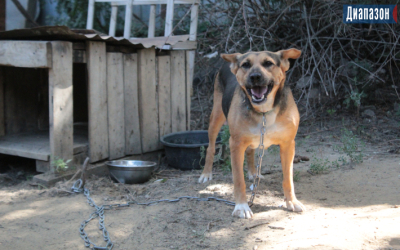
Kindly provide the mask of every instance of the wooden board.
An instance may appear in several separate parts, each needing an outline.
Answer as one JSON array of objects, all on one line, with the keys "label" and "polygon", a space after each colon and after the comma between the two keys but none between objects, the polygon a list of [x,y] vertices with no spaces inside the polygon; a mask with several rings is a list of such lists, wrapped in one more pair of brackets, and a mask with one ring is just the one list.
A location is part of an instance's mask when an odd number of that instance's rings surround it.
[{"label": "wooden board", "polygon": [[[4,154],[17,156],[44,161],[49,161],[51,152],[50,150],[49,135],[49,130],[45,130],[41,131],[24,133],[13,135],[7,135],[0,138],[0,154]],[[74,127],[74,131],[73,154],[75,155],[81,152],[86,152],[87,150],[88,142],[87,127],[84,128],[86,129]]]},{"label": "wooden board", "polygon": [[186,121],[186,104],[186,73],[185,69],[186,65],[185,58],[185,51],[171,51],[171,102],[172,124],[172,132],[185,131],[187,126]]},{"label": "wooden board", "polygon": [[186,114],[187,118],[187,129],[189,132],[190,128],[190,123],[191,115],[190,117],[191,109],[191,97],[193,94],[193,79],[194,71],[195,55],[195,51],[186,51],[186,104],[187,110]]},{"label": "wooden board", "polygon": [[123,69],[123,53],[107,53],[107,87],[108,109],[108,126],[109,148],[109,159],[115,159],[123,157],[125,154],[125,137],[124,92]]},{"label": "wooden board", "polygon": [[159,147],[158,115],[158,103],[156,89],[156,66],[155,49],[153,48],[140,50],[138,52],[138,67],[139,101],[139,108],[141,132],[142,153],[150,152],[158,149]]},{"label": "wooden board", "polygon": [[0,65],[7,66],[21,67],[36,68],[48,68],[52,66],[51,55],[51,46],[49,42],[35,41],[0,41]]},{"label": "wooden board", "polygon": [[170,55],[166,56],[158,56],[158,98],[159,114],[158,112],[159,118],[159,123],[160,139],[164,135],[171,133],[171,77],[170,72],[171,68]]},{"label": "wooden board", "polygon": [[90,162],[95,162],[109,157],[108,144],[108,119],[107,98],[106,69],[106,44],[103,42],[98,42],[88,41],[86,53],[87,55],[88,83],[88,96],[89,130],[89,152]]},{"label": "wooden board", "polygon": [[4,117],[5,119],[4,113],[5,109],[4,108],[4,76],[3,67],[0,67],[0,136],[6,135],[5,134],[5,122]]},{"label": "wooden board", "polygon": [[139,113],[138,86],[138,58],[137,54],[125,54],[123,59],[124,63],[124,91],[125,113],[125,155],[142,154],[141,144]]},{"label": "wooden board", "polygon": [[52,68],[49,69],[49,112],[50,142],[51,160],[57,157],[65,160],[72,159],[73,155],[73,115],[72,76],[73,72],[72,68],[73,60],[73,51],[71,42],[66,42],[57,41],[51,42],[52,48]]}]

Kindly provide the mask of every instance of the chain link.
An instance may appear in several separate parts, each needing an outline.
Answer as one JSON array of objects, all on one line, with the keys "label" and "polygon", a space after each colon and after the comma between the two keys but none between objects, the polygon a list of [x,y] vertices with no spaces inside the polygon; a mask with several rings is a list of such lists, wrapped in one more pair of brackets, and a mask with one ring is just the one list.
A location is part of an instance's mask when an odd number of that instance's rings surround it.
[{"label": "chain link", "polygon": [[261,132],[260,139],[260,143],[257,152],[257,157],[258,155],[256,170],[256,175],[253,179],[253,184],[249,187],[251,188],[252,192],[249,203],[248,203],[250,207],[252,206],[257,192],[257,190],[260,180],[261,173],[262,159],[264,155],[265,148],[264,143],[264,135],[266,132],[266,113],[263,113],[262,121],[262,125],[260,131]]},{"label": "chain link", "polygon": [[[184,199],[187,199],[195,201],[214,201],[223,202],[228,205],[235,206],[234,202],[214,197],[203,198],[192,196],[182,196],[175,199],[164,199],[142,203],[138,203],[134,201],[130,201],[126,203],[118,204],[112,204],[97,206],[93,199],[91,198],[89,189],[82,187],[83,183],[81,179],[78,179],[71,188],[72,192],[79,193],[83,192],[87,199],[88,204],[96,209],[87,220],[84,220],[81,224],[79,230],[80,237],[84,240],[85,247],[95,250],[111,250],[114,245],[104,224],[104,218],[105,220],[104,211],[106,210],[110,210],[114,208],[129,207],[132,205],[139,205],[148,206],[160,203],[161,202],[170,202],[168,203],[178,202]],[[260,130],[261,134],[260,139],[260,143],[257,151],[258,159],[256,170],[256,175],[253,180],[253,184],[251,186],[252,192],[248,206],[252,206],[256,195],[258,186],[260,181],[262,160],[264,153],[265,146],[264,145],[264,135],[266,131],[266,115],[264,112],[262,120],[262,126]],[[104,240],[107,244],[103,247],[101,247],[92,242],[85,231],[85,228],[89,222],[97,218],[99,221],[99,230],[102,230]]]}]

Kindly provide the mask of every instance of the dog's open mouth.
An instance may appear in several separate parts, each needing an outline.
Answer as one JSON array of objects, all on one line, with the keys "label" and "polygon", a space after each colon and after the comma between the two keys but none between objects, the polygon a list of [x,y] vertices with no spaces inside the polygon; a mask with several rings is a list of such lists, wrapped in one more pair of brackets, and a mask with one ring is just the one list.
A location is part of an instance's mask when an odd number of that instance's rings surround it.
[{"label": "dog's open mouth", "polygon": [[247,88],[247,90],[249,94],[251,97],[253,103],[260,103],[266,100],[267,96],[270,92],[272,90],[272,86],[270,85],[266,85],[268,86],[255,86],[251,88]]}]

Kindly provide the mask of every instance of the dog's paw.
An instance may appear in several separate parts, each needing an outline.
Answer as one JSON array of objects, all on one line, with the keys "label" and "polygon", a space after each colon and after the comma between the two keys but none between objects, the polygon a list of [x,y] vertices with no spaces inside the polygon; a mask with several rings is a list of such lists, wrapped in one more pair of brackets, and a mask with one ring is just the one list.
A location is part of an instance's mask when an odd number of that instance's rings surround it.
[{"label": "dog's paw", "polygon": [[202,173],[199,179],[198,180],[199,183],[204,183],[208,181],[212,180],[212,173]]},{"label": "dog's paw", "polygon": [[291,201],[286,200],[287,209],[290,211],[299,212],[305,212],[306,210],[305,206],[300,202],[296,199]]},{"label": "dog's paw", "polygon": [[[253,180],[255,176],[256,178],[257,174],[254,174],[254,175],[249,172],[248,171],[248,176],[249,180]],[[261,175],[260,176],[259,175],[260,179],[265,179],[265,177]]]},{"label": "dog's paw", "polygon": [[252,218],[253,214],[250,208],[247,203],[243,203],[241,204],[236,204],[235,207],[234,212],[233,210],[232,216],[236,216],[236,217],[248,219]]}]

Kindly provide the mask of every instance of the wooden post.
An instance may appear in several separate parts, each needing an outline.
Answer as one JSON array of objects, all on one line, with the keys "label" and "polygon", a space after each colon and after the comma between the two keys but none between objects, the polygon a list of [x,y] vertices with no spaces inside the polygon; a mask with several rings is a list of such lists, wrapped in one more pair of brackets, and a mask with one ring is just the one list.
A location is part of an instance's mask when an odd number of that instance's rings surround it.
[{"label": "wooden post", "polygon": [[95,0],[89,0],[88,10],[87,19],[87,24],[86,29],[93,29],[94,12],[95,10]]},{"label": "wooden post", "polygon": [[116,29],[117,19],[118,6],[117,5],[113,5],[113,3],[111,3],[112,5],[111,15],[110,19],[109,34],[111,36],[115,36]]},{"label": "wooden post", "polygon": [[171,35],[173,27],[174,6],[174,0],[167,0],[166,16],[165,21],[165,31],[164,36],[166,37]]},{"label": "wooden post", "polygon": [[149,24],[148,31],[148,38],[153,38],[155,36],[155,32],[156,14],[156,4],[155,6],[154,4],[150,6]]},{"label": "wooden post", "polygon": [[198,18],[198,3],[192,5],[191,10],[191,16],[190,29],[190,33],[189,40],[192,41],[196,41],[197,32]]},{"label": "wooden post", "polygon": [[108,125],[109,147],[109,159],[114,159],[123,157],[125,154],[125,130],[124,107],[124,93],[123,70],[123,57],[122,53],[107,53],[107,87],[108,109]]},{"label": "wooden post", "polygon": [[[71,42],[55,41],[51,42],[52,50],[52,66],[49,70],[49,113],[50,135],[50,140],[51,162],[56,157],[68,160],[73,158],[73,107],[72,84],[73,50]],[[55,168],[51,168],[51,172],[55,172]]]},{"label": "wooden post", "polygon": [[[187,51],[186,54],[186,74],[187,72],[186,79],[187,84],[186,87],[187,109],[187,130],[190,130],[190,121],[191,101],[191,97],[193,94],[193,88],[192,88],[194,72],[195,60],[195,51]],[[192,41],[196,41],[197,36],[198,14],[198,3],[195,4],[191,6],[191,14],[190,33],[189,40]]]},{"label": "wooden post", "polygon": [[131,32],[132,12],[132,4],[133,0],[127,0],[126,2],[125,19],[124,34],[124,38],[129,40]]},{"label": "wooden post", "polygon": [[187,104],[186,99],[186,74],[185,67],[186,69],[185,55],[185,51],[171,51],[171,102],[172,124],[172,132],[185,131],[187,126],[186,115],[186,108]]},{"label": "wooden post", "polygon": [[108,126],[107,91],[107,84],[106,79],[107,75],[106,66],[106,44],[102,42],[87,41],[87,51],[86,49],[87,57],[88,81],[88,103],[89,125],[89,156],[92,163],[109,157],[108,144]]},{"label": "wooden post", "polygon": [[124,91],[125,113],[125,141],[126,139],[125,154],[127,155],[138,154],[142,154],[141,145],[141,135],[139,115],[138,87],[138,58],[137,54],[124,54]]},{"label": "wooden post", "polygon": [[170,56],[158,56],[158,94],[159,100],[158,104],[159,108],[159,124],[160,138],[165,135],[171,133],[171,77],[170,75],[171,71],[171,67]]},{"label": "wooden post", "polygon": [[2,67],[0,67],[0,136],[4,136],[5,134],[5,122],[4,117],[5,119],[4,113],[5,109],[4,108],[4,68]]},{"label": "wooden post", "polygon": [[190,122],[191,102],[191,97],[193,94],[193,86],[192,88],[193,82],[194,69],[195,55],[195,51],[186,51],[186,97],[187,117],[187,129],[189,132],[190,128]]},{"label": "wooden post", "polygon": [[156,87],[156,67],[155,48],[150,48],[148,49],[143,49],[138,51],[138,65],[139,103],[139,107],[141,131],[141,135],[142,153],[154,151],[158,149],[159,145],[158,105]]}]

